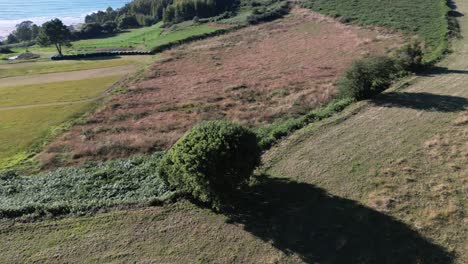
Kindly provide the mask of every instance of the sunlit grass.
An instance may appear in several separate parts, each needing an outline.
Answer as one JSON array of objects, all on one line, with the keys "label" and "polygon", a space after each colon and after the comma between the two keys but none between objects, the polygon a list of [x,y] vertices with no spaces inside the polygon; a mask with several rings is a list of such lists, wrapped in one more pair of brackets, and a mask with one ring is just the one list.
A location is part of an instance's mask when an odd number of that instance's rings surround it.
[{"label": "sunlit grass", "polygon": [[2,64],[0,64],[0,78],[19,76],[37,74],[74,71],[82,70],[103,68],[121,66],[133,64],[136,62],[124,58],[112,59],[106,59],[98,58],[96,59],[81,60],[67,61],[45,61],[30,63]]},{"label": "sunlit grass", "polygon": [[0,87],[0,108],[5,107],[41,104],[59,102],[65,102],[85,100],[96,97],[118,80],[122,76],[110,76],[98,78],[49,83],[22,86],[8,87]]},{"label": "sunlit grass", "polygon": [[0,110],[0,171],[11,166],[27,157],[30,150],[34,145],[39,143],[50,134],[53,128],[58,126],[87,110],[93,103],[77,103],[75,104],[60,105],[41,107],[34,107],[22,109],[4,110]]}]

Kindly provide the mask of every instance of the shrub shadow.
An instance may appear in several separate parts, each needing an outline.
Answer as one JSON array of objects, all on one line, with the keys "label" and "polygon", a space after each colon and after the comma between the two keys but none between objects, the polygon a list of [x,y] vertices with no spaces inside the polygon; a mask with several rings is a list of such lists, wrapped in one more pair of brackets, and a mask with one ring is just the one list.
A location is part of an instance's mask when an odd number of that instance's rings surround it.
[{"label": "shrub shadow", "polygon": [[444,95],[440,95],[428,93],[420,93],[398,92],[390,92],[381,94],[372,100],[372,103],[378,106],[391,107],[408,108],[436,112],[455,112],[464,111],[468,104],[468,99],[461,97]]},{"label": "shrub shadow", "polygon": [[468,71],[466,70],[458,70],[448,69],[447,67],[433,66],[432,67],[422,70],[418,72],[417,73],[418,76],[422,76],[433,77],[437,75],[448,74],[468,74]]},{"label": "shrub shadow", "polygon": [[229,218],[228,222],[242,224],[245,230],[270,243],[287,254],[296,254],[307,263],[406,263],[452,263],[452,256],[441,247],[430,242],[406,225],[391,217],[361,205],[354,201],[331,195],[322,189],[309,184],[295,182],[284,179],[259,176],[259,181],[240,201],[237,209],[231,209],[227,214]]}]

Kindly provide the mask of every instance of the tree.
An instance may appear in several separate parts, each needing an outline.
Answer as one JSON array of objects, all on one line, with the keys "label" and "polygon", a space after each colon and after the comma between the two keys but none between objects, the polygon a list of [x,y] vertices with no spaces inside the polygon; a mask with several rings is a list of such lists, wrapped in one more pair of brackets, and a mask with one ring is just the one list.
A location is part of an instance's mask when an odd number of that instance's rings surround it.
[{"label": "tree", "polygon": [[56,48],[60,56],[62,56],[62,47],[65,45],[70,45],[71,33],[69,29],[63,24],[61,20],[57,19],[52,20],[47,22],[43,24],[42,28],[40,30],[39,35],[37,40],[39,45],[46,46],[55,45]]},{"label": "tree", "polygon": [[106,21],[102,26],[104,33],[111,34],[116,32],[118,27],[116,22],[110,21]]},{"label": "tree", "polygon": [[94,38],[99,36],[102,35],[103,27],[98,23],[85,23],[81,28],[79,32],[80,32],[80,37],[83,38]]},{"label": "tree", "polygon": [[32,26],[34,25],[32,21],[24,21],[17,25],[16,24],[16,29],[15,34],[18,40],[21,41],[28,41],[32,40]]},{"label": "tree", "polygon": [[118,25],[119,28],[122,29],[138,28],[140,25],[137,20],[135,15],[126,15],[122,17],[120,17]]},{"label": "tree", "polygon": [[7,44],[11,44],[18,43],[18,40],[16,36],[14,35],[16,34],[11,33],[13,34],[9,34],[6,41]]},{"label": "tree", "polygon": [[214,209],[220,209],[235,200],[236,194],[240,189],[248,183],[254,169],[259,165],[261,152],[256,134],[243,126],[223,121],[210,121],[195,126],[173,146],[159,163],[158,173],[168,186],[181,193],[185,193],[202,202],[211,204]]}]

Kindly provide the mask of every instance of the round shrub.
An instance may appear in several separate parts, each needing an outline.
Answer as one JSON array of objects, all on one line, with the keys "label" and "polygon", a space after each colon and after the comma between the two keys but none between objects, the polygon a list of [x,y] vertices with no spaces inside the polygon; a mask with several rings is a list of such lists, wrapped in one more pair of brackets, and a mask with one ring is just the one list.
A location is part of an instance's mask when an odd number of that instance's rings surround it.
[{"label": "round shrub", "polygon": [[247,183],[253,171],[259,163],[261,151],[259,147],[256,135],[250,130],[239,125],[223,121],[211,121],[202,123],[194,127],[177,142],[168,152],[159,163],[159,176],[173,189],[185,193],[202,202],[210,204],[215,209],[220,209],[232,200],[237,190]]},{"label": "round shrub", "polygon": [[398,72],[395,61],[392,58],[381,56],[375,57],[368,57],[354,62],[347,70],[338,83],[339,94],[343,97],[348,97],[360,100],[369,99],[387,89],[391,84]]}]

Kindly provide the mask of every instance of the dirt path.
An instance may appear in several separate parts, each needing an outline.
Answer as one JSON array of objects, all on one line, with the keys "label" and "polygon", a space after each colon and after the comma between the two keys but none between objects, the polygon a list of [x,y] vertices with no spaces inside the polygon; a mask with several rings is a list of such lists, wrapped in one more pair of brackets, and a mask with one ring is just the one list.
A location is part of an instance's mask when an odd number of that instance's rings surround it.
[{"label": "dirt path", "polygon": [[42,74],[34,75],[3,78],[0,81],[0,87],[4,87],[19,86],[36,84],[56,82],[79,80],[111,76],[118,75],[122,75],[134,72],[138,67],[138,65],[128,65],[122,66],[96,69],[77,71],[46,74]]},{"label": "dirt path", "polygon": [[23,105],[19,106],[5,107],[0,107],[0,111],[4,110],[8,110],[23,109],[35,107],[43,107],[50,106],[63,105],[74,104],[90,102],[95,101],[95,100],[103,97],[102,94],[101,96],[84,100],[75,101],[63,102],[58,102],[42,104]]},{"label": "dirt path", "polygon": [[[454,53],[430,73],[415,78],[407,88],[386,93],[372,101],[359,103],[338,117],[320,124],[314,124],[296,133],[267,153],[265,162],[271,175],[290,178],[323,188],[335,195],[352,199],[397,218],[441,245],[454,251],[459,263],[465,263],[468,259],[466,248],[467,221],[465,215],[466,211],[468,183],[468,111],[468,18],[459,16],[464,38],[453,43]],[[468,1],[457,1],[458,12],[468,14]]]}]

